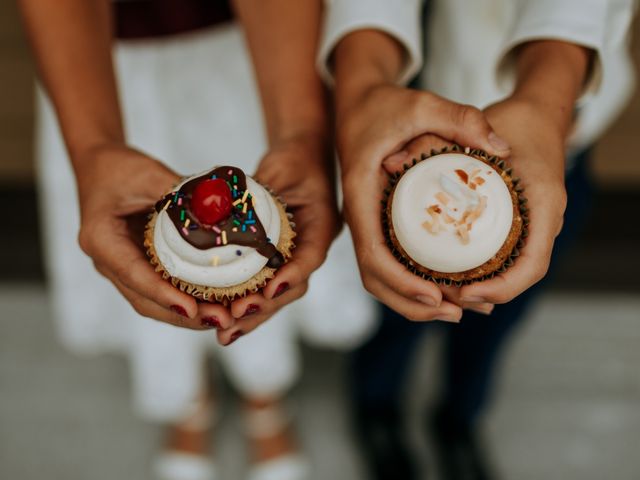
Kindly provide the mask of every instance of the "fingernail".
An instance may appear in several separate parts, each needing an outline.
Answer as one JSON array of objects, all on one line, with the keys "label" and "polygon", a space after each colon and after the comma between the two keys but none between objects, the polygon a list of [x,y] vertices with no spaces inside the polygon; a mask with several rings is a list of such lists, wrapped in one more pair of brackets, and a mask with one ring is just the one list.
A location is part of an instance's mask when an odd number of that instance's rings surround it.
[{"label": "fingernail", "polygon": [[182,306],[178,305],[171,305],[170,308],[172,311],[184,317],[188,317],[188,315],[186,311]]},{"label": "fingernail", "polygon": [[404,150],[401,151],[396,153],[389,156],[385,159],[384,158],[383,164],[387,164],[401,162],[406,162],[408,159],[409,155],[408,151]]},{"label": "fingernail", "polygon": [[243,332],[239,330],[239,331],[234,332],[231,336],[229,341],[225,346],[231,345],[233,343],[239,338],[243,335]]},{"label": "fingernail", "polygon": [[487,302],[487,300],[482,297],[476,296],[471,296],[467,297],[462,297],[461,300],[464,303],[489,303],[491,302]]},{"label": "fingernail", "polygon": [[435,299],[430,296],[424,295],[419,295],[415,298],[420,302],[433,307],[437,307],[438,303]]},{"label": "fingernail", "polygon": [[484,315],[490,315],[494,309],[494,305],[492,304],[478,304],[480,305],[476,305],[468,307],[468,309]]},{"label": "fingernail", "polygon": [[288,282],[282,282],[277,288],[272,298],[277,298],[288,290],[290,286]]},{"label": "fingernail", "polygon": [[437,320],[440,320],[445,322],[454,323],[460,323],[460,319],[457,317],[451,315],[445,314],[440,314],[437,318]]},{"label": "fingernail", "polygon": [[259,305],[254,304],[250,304],[247,308],[243,316],[244,317],[254,314],[260,311],[260,309]]},{"label": "fingernail", "polygon": [[510,147],[508,143],[500,137],[494,132],[490,132],[488,136],[488,140],[491,145],[497,150],[502,151],[506,151],[510,149]]},{"label": "fingernail", "polygon": [[206,316],[208,317],[203,317],[201,320],[201,324],[206,327],[211,328],[219,329],[222,327],[218,318],[214,316]]}]

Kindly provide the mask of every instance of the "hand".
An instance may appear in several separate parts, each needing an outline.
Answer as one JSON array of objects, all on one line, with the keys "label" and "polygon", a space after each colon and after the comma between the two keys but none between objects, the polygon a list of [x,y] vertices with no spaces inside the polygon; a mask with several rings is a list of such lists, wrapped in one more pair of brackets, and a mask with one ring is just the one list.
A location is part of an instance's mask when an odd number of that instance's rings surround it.
[{"label": "hand", "polygon": [[180,178],[160,162],[120,144],[101,146],[87,152],[75,163],[83,167],[76,169],[81,211],[80,246],[87,255],[91,257],[97,270],[112,282],[138,313],[173,325],[195,329],[212,328],[201,320],[206,317],[216,317],[225,328],[231,326],[233,319],[227,310],[220,305],[202,303],[198,304],[194,298],[174,287],[155,272],[144,251],[143,242],[143,233],[147,215],[153,206]]},{"label": "hand", "polygon": [[561,229],[566,202],[566,193],[564,185],[564,164],[565,148],[563,131],[547,114],[546,107],[532,100],[514,97],[491,106],[485,110],[488,119],[497,132],[508,141],[512,148],[510,160],[515,175],[520,177],[528,203],[530,224],[525,246],[512,267],[492,279],[462,287],[461,296],[464,301],[475,302],[506,303],[543,278],[548,270],[554,241]]},{"label": "hand", "polygon": [[332,153],[325,138],[310,134],[276,142],[261,162],[254,176],[261,183],[268,186],[286,203],[296,225],[295,249],[291,260],[278,270],[262,291],[232,302],[231,313],[237,319],[233,328],[218,332],[218,341],[225,346],[238,336],[250,332],[273,315],[277,310],[299,298],[306,292],[309,276],[323,263],[330,245],[339,231],[340,224],[335,195]]},{"label": "hand", "polygon": [[351,230],[363,283],[366,289],[390,307],[411,320],[439,320],[459,321],[463,311],[458,305],[443,299],[442,291],[435,283],[426,281],[412,274],[392,256],[385,242],[380,221],[380,204],[382,193],[388,182],[383,163],[386,158],[386,168],[392,171],[413,158],[405,148],[413,139],[431,133],[462,145],[483,149],[491,154],[505,156],[509,151],[509,146],[495,134],[481,112],[473,107],[453,103],[430,93],[405,89],[388,85],[377,85],[367,89],[360,95],[350,95],[352,102],[339,108],[337,122],[338,150],[341,158],[345,214],[345,218]]}]

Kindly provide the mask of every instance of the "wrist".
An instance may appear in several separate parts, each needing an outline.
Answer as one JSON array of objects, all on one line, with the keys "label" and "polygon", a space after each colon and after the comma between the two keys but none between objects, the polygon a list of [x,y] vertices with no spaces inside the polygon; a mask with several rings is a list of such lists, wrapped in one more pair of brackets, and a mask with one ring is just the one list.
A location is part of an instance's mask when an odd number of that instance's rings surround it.
[{"label": "wrist", "polygon": [[522,45],[518,53],[517,68],[517,83],[511,98],[527,103],[535,108],[537,112],[545,116],[566,136],[573,120],[575,104],[581,93],[586,79],[592,54],[590,50],[577,45],[559,41],[535,41]]},{"label": "wrist", "polygon": [[372,30],[361,30],[348,35],[336,47],[333,58],[335,78],[335,93],[337,116],[349,109],[374,88],[378,86],[395,84],[401,71],[404,58],[404,51],[401,45],[394,39],[383,32]]}]

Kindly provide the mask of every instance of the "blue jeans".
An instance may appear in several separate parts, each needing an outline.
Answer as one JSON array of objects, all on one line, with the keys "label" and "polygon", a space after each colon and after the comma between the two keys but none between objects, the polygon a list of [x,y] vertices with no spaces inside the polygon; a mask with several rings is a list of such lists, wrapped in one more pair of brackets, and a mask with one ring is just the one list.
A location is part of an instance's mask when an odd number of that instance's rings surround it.
[{"label": "blue jeans", "polygon": [[457,422],[471,426],[484,409],[491,393],[495,368],[507,339],[524,317],[525,312],[542,291],[558,261],[574,240],[585,222],[591,201],[592,188],[587,171],[589,150],[576,157],[575,167],[567,174],[566,183],[568,202],[563,229],[555,243],[549,275],[543,280],[507,304],[497,305],[490,317],[465,310],[463,323],[459,324],[445,324],[441,322],[413,323],[381,304],[382,321],[379,330],[366,344],[352,354],[352,385],[355,404],[359,408],[378,410],[396,409],[400,406],[408,371],[416,349],[423,336],[436,328],[445,329],[444,382],[440,404],[446,407],[447,414]]}]

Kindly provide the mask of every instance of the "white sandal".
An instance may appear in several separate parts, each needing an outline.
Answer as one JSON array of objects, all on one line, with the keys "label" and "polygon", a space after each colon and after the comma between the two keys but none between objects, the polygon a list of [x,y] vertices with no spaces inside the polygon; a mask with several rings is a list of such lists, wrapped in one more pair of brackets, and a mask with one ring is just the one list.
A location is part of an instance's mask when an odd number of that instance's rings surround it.
[{"label": "white sandal", "polygon": [[[153,467],[154,478],[158,480],[217,480],[218,476],[215,464],[209,456],[173,450],[164,451],[154,460]],[[181,424],[182,429],[199,432],[211,429],[215,421],[214,410],[209,402],[196,402],[187,412]]]},{"label": "white sandal", "polygon": [[162,454],[156,458],[153,467],[154,478],[158,480],[216,480],[218,477],[216,468],[214,462],[205,456],[175,451],[169,451]]},{"label": "white sandal", "polygon": [[[247,480],[307,480],[310,475],[310,465],[306,458],[298,452],[288,454],[255,464],[250,467],[247,476]],[[244,423],[246,435],[251,438],[258,438],[274,436],[289,426],[291,422],[290,416],[280,407],[269,407],[261,409],[245,411]]]}]

